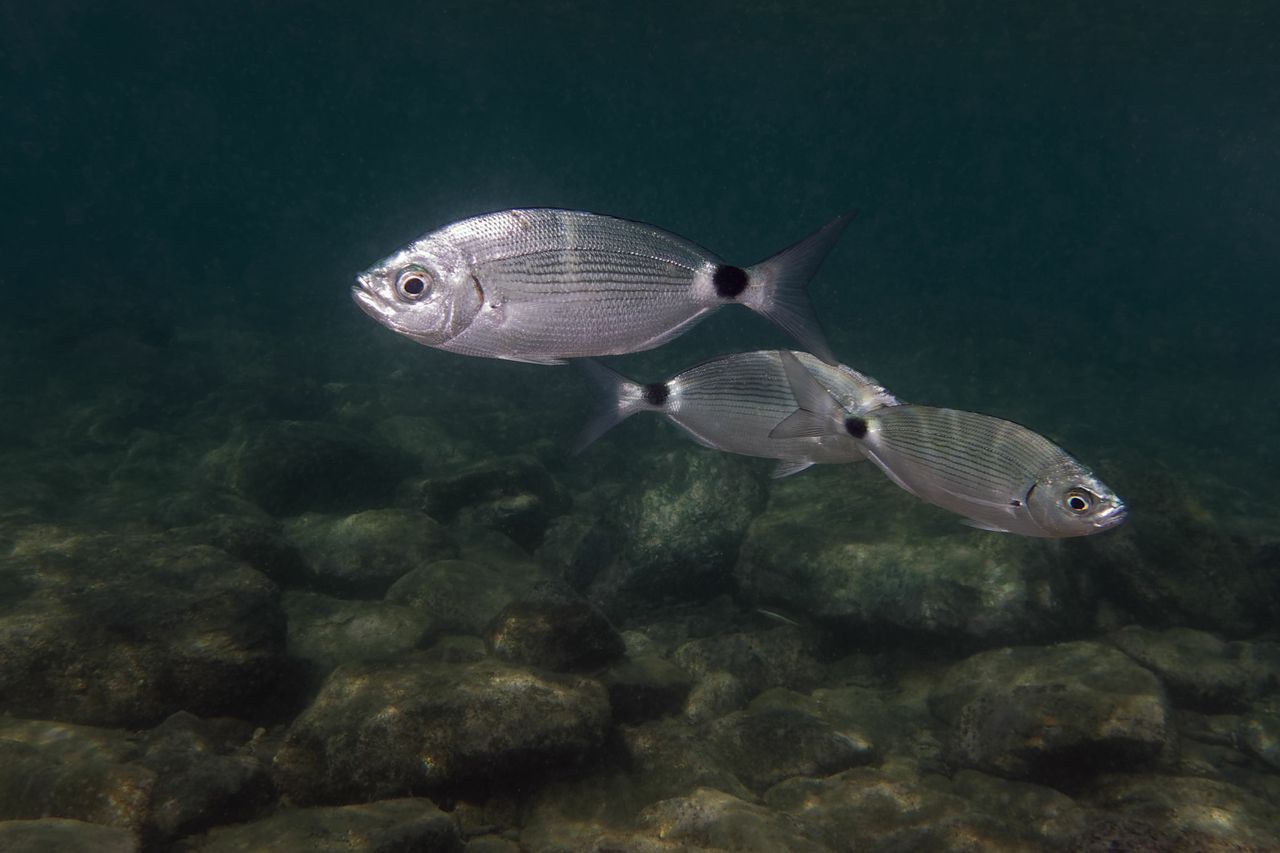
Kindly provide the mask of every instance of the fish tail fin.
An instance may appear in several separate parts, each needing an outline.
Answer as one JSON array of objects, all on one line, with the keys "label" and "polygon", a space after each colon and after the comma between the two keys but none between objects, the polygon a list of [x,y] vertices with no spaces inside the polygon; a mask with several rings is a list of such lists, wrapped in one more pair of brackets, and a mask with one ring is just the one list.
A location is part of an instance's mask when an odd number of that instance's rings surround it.
[{"label": "fish tail fin", "polygon": [[608,431],[636,412],[644,410],[663,410],[663,404],[650,402],[658,398],[653,389],[666,386],[645,386],[630,380],[609,368],[592,359],[576,359],[572,362],[580,368],[594,386],[600,403],[598,409],[589,419],[575,440],[572,453],[579,453]]},{"label": "fish tail fin", "polygon": [[828,364],[836,365],[837,361],[827,342],[808,294],[807,287],[845,229],[856,213],[850,212],[837,217],[804,239],[747,269],[748,281],[761,287],[747,288],[743,302],[788,332],[810,352]]},{"label": "fish tail fin", "polygon": [[838,432],[842,410],[839,403],[830,393],[803,365],[795,355],[783,349],[779,354],[791,391],[797,402],[797,409],[774,427],[770,433],[770,438],[820,437]]}]

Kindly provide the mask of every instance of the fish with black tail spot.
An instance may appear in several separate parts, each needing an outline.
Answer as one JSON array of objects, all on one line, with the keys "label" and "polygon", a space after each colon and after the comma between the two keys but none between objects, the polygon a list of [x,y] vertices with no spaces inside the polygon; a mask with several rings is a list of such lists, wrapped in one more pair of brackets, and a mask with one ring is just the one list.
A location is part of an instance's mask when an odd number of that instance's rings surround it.
[{"label": "fish with black tail spot", "polygon": [[356,303],[377,322],[422,344],[466,355],[550,364],[570,358],[623,354],[651,349],[675,338],[722,305],[741,304],[779,325],[824,362],[835,364],[805,289],[854,214],[837,217],[810,236],[759,263],[745,268],[731,265],[692,242],[649,224],[584,212],[553,209],[517,209],[481,215],[433,231],[361,273],[351,292]]},{"label": "fish with black tail spot", "polygon": [[1035,537],[1060,538],[1090,535],[1118,526],[1126,517],[1125,503],[1087,468],[1043,436],[1013,422],[973,412],[907,404],[870,411],[853,411],[832,395],[820,378],[798,359],[784,352],[781,361],[798,408],[770,431],[776,441],[791,442],[803,438],[833,440],[839,436],[854,442],[894,483],[920,499],[964,516],[965,523],[976,528]]},{"label": "fish with black tail spot", "polygon": [[[662,413],[700,444],[717,450],[780,460],[774,475],[783,476],[796,473],[816,463],[844,463],[865,459],[858,443],[845,434],[780,440],[769,437],[772,429],[798,407],[777,351],[768,350],[735,354],[707,361],[662,382],[643,385],[630,380],[596,362],[585,359],[576,362],[599,389],[604,404],[581,432],[576,446],[579,451],[626,418],[642,410]],[[805,364],[826,390],[852,412],[867,412],[899,402],[872,378],[843,365],[831,366],[804,352],[789,353]]]}]

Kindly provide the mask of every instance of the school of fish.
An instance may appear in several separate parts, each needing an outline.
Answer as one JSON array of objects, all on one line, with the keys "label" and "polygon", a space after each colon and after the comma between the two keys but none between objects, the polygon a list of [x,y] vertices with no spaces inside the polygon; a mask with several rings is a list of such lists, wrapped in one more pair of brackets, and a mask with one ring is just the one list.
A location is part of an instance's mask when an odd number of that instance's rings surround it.
[{"label": "school of fish", "polygon": [[[1040,434],[1016,423],[973,412],[904,403],[873,379],[836,361],[805,289],[853,216],[842,214],[798,242],[748,267],[735,266],[688,240],[648,224],[585,212],[553,209],[516,209],[475,216],[431,232],[360,273],[351,295],[361,309],[380,324],[419,343],[463,355],[554,365],[575,358],[604,401],[577,439],[578,451],[636,412],[650,411],[664,415],[703,447],[777,461],[773,476],[786,477],[814,465],[869,460],[906,493],[957,514],[971,527],[1034,537],[1059,538],[1089,535],[1116,527],[1127,517],[1124,502],[1082,464]],[[736,303],[762,315],[790,334],[804,350],[741,352],[710,360],[661,382],[637,383],[594,361],[594,357],[645,351],[677,338],[716,309]]]}]

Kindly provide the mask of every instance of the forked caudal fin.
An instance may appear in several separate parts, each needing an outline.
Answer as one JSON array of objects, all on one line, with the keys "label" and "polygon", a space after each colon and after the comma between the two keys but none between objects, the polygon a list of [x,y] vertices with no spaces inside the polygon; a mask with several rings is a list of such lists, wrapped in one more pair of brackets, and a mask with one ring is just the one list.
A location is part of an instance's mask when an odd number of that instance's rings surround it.
[{"label": "forked caudal fin", "polygon": [[771,438],[817,437],[841,432],[844,410],[831,394],[803,365],[790,351],[782,350],[779,354],[791,391],[797,402],[797,410],[777,424],[770,433]]},{"label": "forked caudal fin", "polygon": [[599,410],[590,417],[575,441],[572,451],[575,455],[583,450],[606,432],[636,412],[646,410],[663,410],[667,394],[666,384],[642,385],[632,381],[592,359],[576,359],[572,362],[581,369],[595,387],[600,404]]},{"label": "forked caudal fin", "polygon": [[806,238],[746,270],[748,282],[759,287],[749,289],[743,303],[787,331],[811,353],[828,364],[835,365],[837,361],[827,342],[806,289],[824,260],[856,213],[850,212],[837,217]]}]

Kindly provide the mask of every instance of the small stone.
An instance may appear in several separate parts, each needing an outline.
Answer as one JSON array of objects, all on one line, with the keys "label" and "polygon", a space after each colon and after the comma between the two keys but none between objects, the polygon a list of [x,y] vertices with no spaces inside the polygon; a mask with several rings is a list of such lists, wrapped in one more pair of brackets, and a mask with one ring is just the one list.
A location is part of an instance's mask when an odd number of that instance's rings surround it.
[{"label": "small stone", "polygon": [[389,658],[421,646],[434,629],[429,616],[412,608],[382,601],[350,601],[308,592],[285,592],[281,599],[288,621],[288,651],[291,656],[306,661],[318,673],[325,674],[341,663]]},{"label": "small stone", "polygon": [[0,820],[32,820],[45,817],[61,817],[120,828],[136,835],[141,833],[156,780],[155,772],[133,764],[119,764],[96,760],[64,762],[45,757],[36,747],[10,741],[0,741]]},{"label": "small stone", "polygon": [[747,688],[739,678],[727,672],[718,671],[707,673],[694,684],[685,703],[683,712],[686,719],[695,724],[709,721],[745,707],[751,697]]},{"label": "small stone", "polygon": [[689,641],[676,650],[672,657],[674,662],[695,677],[714,672],[729,672],[738,678],[751,696],[771,687],[779,686],[800,690],[812,689],[821,678],[821,668],[814,656],[808,639],[793,626],[783,626],[759,632],[723,634]]},{"label": "small stone", "polygon": [[504,607],[545,578],[536,564],[530,563],[514,566],[507,564],[497,567],[468,560],[441,560],[411,571],[393,584],[386,594],[386,601],[408,607],[428,617],[440,632],[482,635]]},{"label": "small stone", "polygon": [[825,776],[875,761],[875,752],[870,742],[859,732],[837,730],[827,723],[802,711],[783,707],[753,707],[747,710],[733,713],[711,724],[709,731],[711,743],[739,779],[758,794],[792,776]]},{"label": "small stone", "polygon": [[1250,688],[1249,675],[1236,659],[1237,649],[1210,634],[1190,628],[1176,628],[1159,631],[1133,626],[1113,633],[1106,639],[1140,664],[1155,673],[1164,684],[1173,705],[1209,713],[1224,713],[1242,710],[1249,696]]},{"label": "small stone", "polygon": [[743,800],[721,791],[708,788],[697,788],[690,795],[656,803],[642,811],[637,820],[640,829],[664,841],[673,841],[700,849],[772,852],[783,850],[799,853],[828,853],[829,848],[813,838],[809,828],[793,817]]},{"label": "small stone", "polygon": [[124,853],[137,853],[139,846],[135,836],[126,830],[78,820],[57,818],[0,821],[0,849],[8,853]]}]

